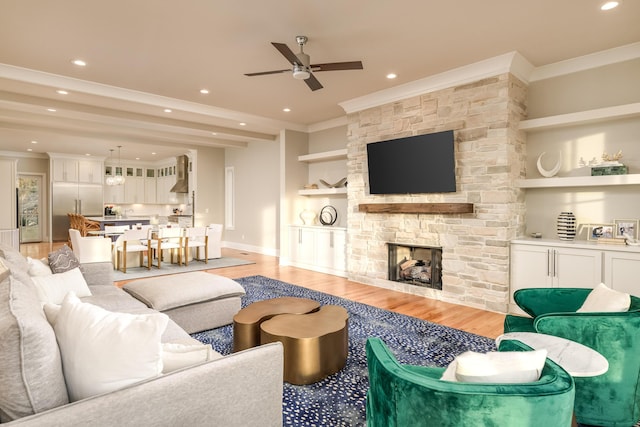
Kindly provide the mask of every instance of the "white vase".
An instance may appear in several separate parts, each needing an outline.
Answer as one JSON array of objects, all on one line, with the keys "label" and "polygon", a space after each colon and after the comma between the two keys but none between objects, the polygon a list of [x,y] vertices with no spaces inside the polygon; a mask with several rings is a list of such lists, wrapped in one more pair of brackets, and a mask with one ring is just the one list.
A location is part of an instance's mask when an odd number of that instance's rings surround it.
[{"label": "white vase", "polygon": [[304,210],[300,213],[300,217],[305,225],[314,225],[316,217],[316,213],[314,211],[308,210]]},{"label": "white vase", "polygon": [[561,212],[557,219],[557,235],[560,240],[575,240],[577,226],[576,225],[576,219],[575,215],[571,212]]}]

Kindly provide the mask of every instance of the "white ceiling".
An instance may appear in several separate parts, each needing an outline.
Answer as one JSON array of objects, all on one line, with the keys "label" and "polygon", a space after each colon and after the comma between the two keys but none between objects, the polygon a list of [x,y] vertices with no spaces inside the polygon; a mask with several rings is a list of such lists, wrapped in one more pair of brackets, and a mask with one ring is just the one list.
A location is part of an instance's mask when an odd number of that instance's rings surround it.
[{"label": "white ceiling", "polygon": [[[338,103],[516,50],[536,67],[640,41],[640,0],[623,0],[618,8],[604,13],[598,8],[604,0],[454,0],[437,2],[425,0],[247,0],[134,0],[0,0],[0,151],[64,152],[108,157],[110,150],[122,144],[122,157],[150,160],[152,150],[160,159],[197,146],[245,146],[248,141],[272,140],[282,128],[306,131],[310,126],[346,115]],[[319,72],[315,75],[325,88],[313,92],[287,73],[247,78],[245,73],[287,68],[289,64],[269,42],[285,43],[296,53],[295,35],[309,36],[305,51],[314,63],[362,60],[365,70]],[[89,64],[82,69],[70,62],[79,57]],[[384,78],[391,71],[399,76],[394,81]],[[67,89],[69,95],[58,95],[55,89]],[[201,88],[208,88],[209,95],[199,94]]]}]

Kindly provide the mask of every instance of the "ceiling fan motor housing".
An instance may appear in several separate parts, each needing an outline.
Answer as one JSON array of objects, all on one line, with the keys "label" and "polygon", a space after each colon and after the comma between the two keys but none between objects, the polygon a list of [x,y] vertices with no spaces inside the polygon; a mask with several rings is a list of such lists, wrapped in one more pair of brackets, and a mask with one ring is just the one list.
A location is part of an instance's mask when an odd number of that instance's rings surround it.
[{"label": "ceiling fan motor housing", "polygon": [[296,79],[301,80],[305,80],[309,78],[311,74],[305,66],[301,66],[296,64],[293,68],[293,77]]}]

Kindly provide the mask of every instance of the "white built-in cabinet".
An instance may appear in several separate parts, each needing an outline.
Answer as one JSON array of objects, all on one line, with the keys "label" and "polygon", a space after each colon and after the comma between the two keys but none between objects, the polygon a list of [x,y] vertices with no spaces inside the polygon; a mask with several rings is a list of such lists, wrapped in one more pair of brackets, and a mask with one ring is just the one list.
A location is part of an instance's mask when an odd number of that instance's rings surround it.
[{"label": "white built-in cabinet", "polygon": [[174,204],[180,202],[176,194],[169,191],[175,184],[176,180],[176,166],[175,161],[169,160],[167,163],[157,167],[140,165],[105,165],[105,176],[110,176],[122,173],[125,179],[124,185],[109,186],[105,185],[104,196],[105,203],[122,204]]},{"label": "white built-in cabinet", "polygon": [[0,158],[0,198],[3,202],[4,208],[0,210],[0,230],[11,229],[17,229],[17,209],[16,190],[17,168],[17,160]]},{"label": "white built-in cabinet", "polygon": [[70,158],[52,158],[52,177],[54,182],[84,183],[91,184],[102,184],[102,161],[94,160],[81,160]]},{"label": "white built-in cabinet", "polygon": [[346,277],[346,229],[338,227],[312,226],[289,226],[289,235],[290,263],[294,266],[315,271]]},{"label": "white built-in cabinet", "polygon": [[599,244],[582,241],[573,241],[569,242],[535,239],[523,239],[511,241],[510,258],[510,312],[523,313],[515,306],[513,295],[516,290],[527,288],[569,287],[574,288],[592,288],[601,282],[612,288],[640,296],[640,283],[635,278],[640,270],[640,250],[635,247]]}]

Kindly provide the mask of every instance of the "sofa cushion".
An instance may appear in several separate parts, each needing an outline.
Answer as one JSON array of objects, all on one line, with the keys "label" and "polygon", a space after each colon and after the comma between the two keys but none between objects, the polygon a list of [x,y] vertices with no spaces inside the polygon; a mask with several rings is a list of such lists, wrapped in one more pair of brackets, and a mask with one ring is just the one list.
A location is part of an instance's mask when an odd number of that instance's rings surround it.
[{"label": "sofa cushion", "polygon": [[582,305],[576,312],[624,312],[628,311],[631,303],[631,299],[629,294],[614,290],[609,288],[604,284],[600,282],[589,294]]},{"label": "sofa cushion", "polygon": [[9,276],[4,261],[0,260],[0,332],[0,417],[0,422],[6,422],[68,403],[68,399],[60,355],[54,332],[45,317],[35,290],[32,286],[16,279],[13,275]]},{"label": "sofa cushion", "polygon": [[68,246],[64,245],[59,249],[48,254],[49,266],[54,274],[61,273],[71,270],[80,266],[79,260]]},{"label": "sofa cushion", "polygon": [[162,350],[160,338],[168,323],[168,317],[160,313],[137,315],[110,312],[92,304],[83,302],[71,291],[64,299],[60,307],[50,304],[45,305],[45,310],[53,321],[53,325],[62,356],[64,376],[71,401],[75,401],[99,394],[113,391],[146,379],[158,376],[162,369]]},{"label": "sofa cushion", "polygon": [[28,273],[31,276],[45,276],[52,275],[53,273],[48,265],[48,259],[46,264],[42,260],[38,259],[34,259],[27,256],[27,261],[29,266]]},{"label": "sofa cushion", "polygon": [[91,292],[79,268],[75,268],[58,274],[53,274],[45,276],[33,276],[32,280],[36,287],[40,300],[44,303],[61,304],[64,298],[67,293],[73,291],[77,296],[81,297],[90,296]]},{"label": "sofa cushion", "polygon": [[162,373],[165,374],[200,363],[217,359],[223,357],[219,353],[215,352],[210,345],[206,345],[201,343],[188,345],[179,343],[162,343],[162,354],[163,366]]}]

